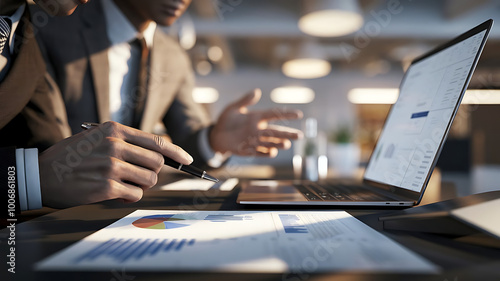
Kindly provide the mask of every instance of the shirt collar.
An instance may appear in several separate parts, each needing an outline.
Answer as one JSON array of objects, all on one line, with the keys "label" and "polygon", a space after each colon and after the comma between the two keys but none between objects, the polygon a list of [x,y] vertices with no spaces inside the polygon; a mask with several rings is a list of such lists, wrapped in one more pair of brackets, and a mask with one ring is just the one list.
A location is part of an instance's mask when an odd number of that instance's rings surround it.
[{"label": "shirt collar", "polygon": [[[112,45],[114,45],[129,42],[136,38],[141,37],[141,35],[135,28],[121,11],[112,0],[102,0],[103,7],[106,23],[106,29],[108,37]],[[149,48],[151,48],[153,44],[153,40],[156,27],[156,22],[151,22],[146,29],[142,34]]]}]

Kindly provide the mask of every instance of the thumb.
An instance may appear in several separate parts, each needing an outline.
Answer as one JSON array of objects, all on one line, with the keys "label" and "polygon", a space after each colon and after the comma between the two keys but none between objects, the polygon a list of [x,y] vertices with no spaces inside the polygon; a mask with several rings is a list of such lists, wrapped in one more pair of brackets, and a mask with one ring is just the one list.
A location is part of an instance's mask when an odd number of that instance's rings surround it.
[{"label": "thumb", "polygon": [[262,93],[260,89],[254,89],[237,101],[232,104],[231,107],[238,109],[245,107],[247,107],[255,104],[260,100]]}]

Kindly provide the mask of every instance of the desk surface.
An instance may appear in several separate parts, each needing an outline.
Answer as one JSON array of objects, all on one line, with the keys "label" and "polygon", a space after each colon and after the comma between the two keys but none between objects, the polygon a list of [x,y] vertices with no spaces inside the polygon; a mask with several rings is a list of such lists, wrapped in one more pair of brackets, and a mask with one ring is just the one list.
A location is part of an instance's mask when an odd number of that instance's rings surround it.
[{"label": "desk surface", "polygon": [[[393,231],[384,231],[378,219],[380,215],[395,210],[351,209],[347,210],[350,214],[442,268],[443,272],[439,275],[416,275],[332,273],[317,275],[304,274],[300,275],[280,274],[234,274],[212,273],[168,273],[129,272],[124,269],[119,269],[107,272],[35,272],[32,268],[35,263],[68,246],[138,209],[203,210],[272,210],[255,206],[241,206],[235,203],[238,189],[229,192],[211,191],[204,192],[186,191],[148,191],[142,200],[136,203],[126,204],[116,201],[112,201],[60,210],[16,225],[16,275],[7,275],[5,262],[2,262],[2,270],[0,280],[8,280],[4,276],[18,280],[164,280],[212,280],[245,280],[249,279],[282,280],[328,280],[335,276],[339,280],[434,280],[438,281],[489,280],[500,280],[500,249],[475,245],[444,236]],[[7,240],[9,233],[7,229],[0,231],[1,251],[4,260],[8,249]],[[281,208],[279,210],[292,210],[292,208]],[[320,207],[313,210],[329,209]]]}]

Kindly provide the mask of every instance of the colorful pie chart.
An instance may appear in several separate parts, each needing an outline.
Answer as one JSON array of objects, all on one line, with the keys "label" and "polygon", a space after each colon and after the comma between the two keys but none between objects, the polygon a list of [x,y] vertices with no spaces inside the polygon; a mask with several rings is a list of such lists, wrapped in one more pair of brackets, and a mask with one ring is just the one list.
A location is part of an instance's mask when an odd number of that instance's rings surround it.
[{"label": "colorful pie chart", "polygon": [[140,228],[153,229],[171,229],[189,226],[194,218],[192,218],[176,215],[152,215],[150,216],[146,216],[136,220],[131,224],[136,227]]}]

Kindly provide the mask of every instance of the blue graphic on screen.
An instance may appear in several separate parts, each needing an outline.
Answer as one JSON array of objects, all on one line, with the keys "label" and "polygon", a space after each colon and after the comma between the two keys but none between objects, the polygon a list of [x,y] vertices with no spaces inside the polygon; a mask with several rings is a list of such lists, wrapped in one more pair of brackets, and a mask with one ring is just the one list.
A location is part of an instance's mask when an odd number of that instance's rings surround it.
[{"label": "blue graphic on screen", "polygon": [[423,111],[425,112],[420,112],[414,113],[411,115],[411,119],[419,118],[423,117],[427,117],[429,113],[429,111]]},{"label": "blue graphic on screen", "polygon": [[78,258],[75,262],[79,262],[87,260],[93,260],[100,257],[109,257],[121,263],[131,259],[140,259],[145,256],[153,256],[161,252],[180,251],[187,246],[191,246],[195,244],[195,239],[169,239],[153,239],[155,240],[147,239],[111,239],[101,243],[89,251]]},{"label": "blue graphic on screen", "polygon": [[295,215],[284,214],[280,214],[279,217],[281,221],[285,231],[285,233],[295,234],[300,233],[309,233],[306,226],[302,224],[302,223],[299,217]]}]

